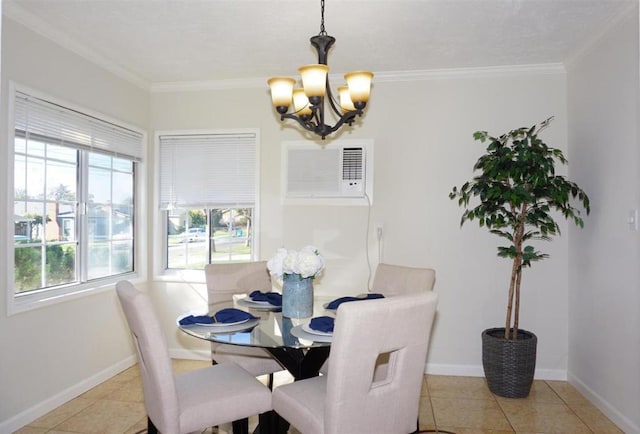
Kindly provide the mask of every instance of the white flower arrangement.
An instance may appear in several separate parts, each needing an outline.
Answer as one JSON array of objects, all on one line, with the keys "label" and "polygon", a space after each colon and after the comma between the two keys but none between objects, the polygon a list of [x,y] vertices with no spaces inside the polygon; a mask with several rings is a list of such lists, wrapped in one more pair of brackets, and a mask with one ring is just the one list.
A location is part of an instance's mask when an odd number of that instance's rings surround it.
[{"label": "white flower arrangement", "polygon": [[289,250],[282,248],[278,249],[276,253],[267,263],[270,274],[280,280],[282,280],[284,275],[296,274],[303,278],[313,278],[321,273],[324,268],[324,261],[323,257],[319,255],[318,250],[313,246],[307,246],[299,251]]}]

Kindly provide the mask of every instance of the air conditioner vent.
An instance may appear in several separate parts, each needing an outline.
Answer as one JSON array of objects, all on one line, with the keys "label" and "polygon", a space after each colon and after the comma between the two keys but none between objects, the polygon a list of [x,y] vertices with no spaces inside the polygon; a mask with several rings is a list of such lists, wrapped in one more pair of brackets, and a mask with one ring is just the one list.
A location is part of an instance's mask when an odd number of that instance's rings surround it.
[{"label": "air conditioner vent", "polygon": [[363,148],[344,148],[343,152],[342,175],[342,179],[346,181],[351,180],[363,180]]}]

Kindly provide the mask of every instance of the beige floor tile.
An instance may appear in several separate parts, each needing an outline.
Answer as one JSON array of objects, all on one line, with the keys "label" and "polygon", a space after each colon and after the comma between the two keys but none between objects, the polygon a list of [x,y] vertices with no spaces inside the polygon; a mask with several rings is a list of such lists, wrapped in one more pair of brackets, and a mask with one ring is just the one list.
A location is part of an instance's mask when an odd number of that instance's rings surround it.
[{"label": "beige floor tile", "polygon": [[459,434],[512,434],[515,432],[512,430],[500,430],[486,429],[470,428],[448,427],[438,427],[438,432],[442,434],[452,433]]},{"label": "beige floor tile", "polygon": [[101,399],[65,421],[56,427],[57,430],[68,431],[92,434],[90,433],[122,434],[141,420],[146,415],[143,403],[102,400]]},{"label": "beige floor tile", "polygon": [[74,432],[69,431],[53,430],[49,431],[47,431],[47,434],[79,434]]},{"label": "beige floor tile", "polygon": [[594,406],[590,404],[588,405],[568,405],[586,425],[596,433],[601,434],[623,434],[623,431],[621,430],[612,422],[599,410]]},{"label": "beige floor tile", "polygon": [[78,413],[95,402],[95,400],[78,397],[53,410],[29,424],[32,427],[48,428],[50,429],[55,427],[67,419]]},{"label": "beige floor tile", "polygon": [[111,400],[121,401],[138,402],[144,402],[144,398],[142,386],[142,381],[141,377],[137,377],[125,382],[121,382],[121,387],[114,391],[105,395],[104,399]]},{"label": "beige floor tile", "polygon": [[483,377],[441,376],[427,375],[427,379],[429,395],[432,397],[444,398],[461,397],[469,399],[485,399],[494,400],[494,396],[489,390]]},{"label": "beige floor tile", "polygon": [[86,399],[95,400],[103,399],[109,394],[114,392],[122,387],[122,381],[111,378],[86,392],[79,396]]},{"label": "beige floor tile", "polygon": [[528,405],[534,403],[563,404],[565,404],[563,400],[559,397],[553,389],[543,381],[534,381],[529,395],[525,398],[518,398],[514,399],[495,396],[499,403],[506,402],[521,403],[519,404]]},{"label": "beige floor tile", "polygon": [[421,391],[421,397],[428,397],[429,395],[427,380],[427,375],[423,376]]},{"label": "beige floor tile", "polygon": [[433,396],[431,399],[435,421],[437,427],[446,426],[451,426],[476,429],[488,429],[509,431],[511,427],[506,417],[495,400],[480,399],[444,398],[437,398]]},{"label": "beige floor tile", "polygon": [[48,428],[37,427],[31,426],[26,426],[13,433],[15,434],[43,434],[49,432]]},{"label": "beige floor tile", "polygon": [[419,414],[418,418],[419,424],[419,428],[423,430],[427,429],[431,429],[435,428],[435,422],[431,405],[430,399],[426,396],[422,396],[420,399]]},{"label": "beige floor tile", "polygon": [[591,433],[591,431],[574,413],[569,407],[564,404],[555,404],[535,402],[524,402],[521,400],[501,400],[499,403],[507,417],[511,425],[518,433],[525,432],[562,433],[564,434],[579,433]]},{"label": "beige floor tile", "polygon": [[147,421],[147,417],[146,415],[141,419],[134,425],[124,432],[124,434],[134,434],[139,433],[144,430],[145,432],[146,430],[148,425]]},{"label": "beige floor tile", "polygon": [[141,378],[140,374],[140,370],[137,364],[121,372],[112,378],[116,381],[128,382],[129,381],[136,378]]},{"label": "beige floor tile", "polygon": [[189,360],[173,360],[173,367],[175,373],[181,373],[190,371],[210,366],[212,365],[211,361]]},{"label": "beige floor tile", "polygon": [[587,399],[583,397],[577,389],[568,383],[563,381],[545,381],[560,397],[564,402],[568,404],[583,405],[589,405],[590,403]]}]

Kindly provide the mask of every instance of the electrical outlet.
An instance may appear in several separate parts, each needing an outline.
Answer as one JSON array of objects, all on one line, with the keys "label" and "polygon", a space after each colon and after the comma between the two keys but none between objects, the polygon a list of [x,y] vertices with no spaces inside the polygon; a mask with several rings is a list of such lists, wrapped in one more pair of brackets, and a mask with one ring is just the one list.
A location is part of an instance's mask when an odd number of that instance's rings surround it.
[{"label": "electrical outlet", "polygon": [[638,209],[631,209],[630,211],[629,209],[627,221],[629,226],[629,229],[633,231],[638,231],[638,224],[639,226],[638,217]]},{"label": "electrical outlet", "polygon": [[378,240],[380,240],[382,238],[383,234],[383,228],[382,224],[378,224],[376,230]]}]

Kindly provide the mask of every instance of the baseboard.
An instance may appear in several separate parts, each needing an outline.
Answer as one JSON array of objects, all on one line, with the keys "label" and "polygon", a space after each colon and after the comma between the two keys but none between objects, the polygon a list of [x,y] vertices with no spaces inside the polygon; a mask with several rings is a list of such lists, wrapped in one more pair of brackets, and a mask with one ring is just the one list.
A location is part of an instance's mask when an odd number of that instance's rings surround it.
[{"label": "baseboard", "polygon": [[[480,377],[484,377],[484,371],[481,365],[463,365],[437,364],[427,363],[425,370],[425,374],[438,375],[463,376]],[[567,377],[566,371],[560,370],[540,369],[536,369],[534,376],[534,379],[539,380],[555,380],[566,381]]]},{"label": "baseboard", "polygon": [[594,391],[578,378],[576,376],[569,374],[568,377],[568,382],[573,386],[586,398],[591,402],[625,433],[632,434],[640,434],[640,427],[613,407],[610,403]]},{"label": "baseboard", "polygon": [[89,390],[135,364],[137,359],[132,355],[121,361],[98,373],[31,407],[4,421],[0,422],[0,433],[12,433],[74,398]]},{"label": "baseboard", "polygon": [[463,376],[478,377],[483,377],[484,373],[482,366],[472,365],[462,365],[440,364],[427,363],[425,371],[426,374],[435,375]]}]

